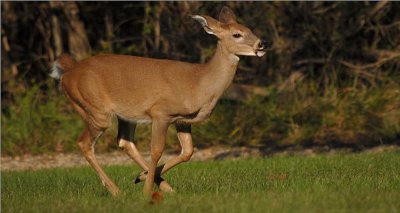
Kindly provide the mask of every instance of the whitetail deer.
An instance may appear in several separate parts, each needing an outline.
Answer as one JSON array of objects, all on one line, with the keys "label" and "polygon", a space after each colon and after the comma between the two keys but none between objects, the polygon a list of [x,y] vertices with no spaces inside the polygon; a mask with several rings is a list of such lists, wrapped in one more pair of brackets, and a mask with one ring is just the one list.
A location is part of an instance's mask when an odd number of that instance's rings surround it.
[{"label": "whitetail deer", "polygon": [[[225,6],[220,13],[218,21],[208,16],[193,15],[191,17],[199,22],[207,33],[215,35],[218,39],[216,51],[211,60],[204,64],[196,64],[170,60],[165,60],[113,54],[94,56],[77,63],[68,55],[61,55],[54,64],[51,76],[60,80],[63,91],[85,122],[85,128],[77,142],[84,156],[97,173],[108,190],[115,196],[119,191],[118,187],[109,178],[97,163],[94,152],[94,145],[105,129],[110,127],[113,115],[118,118],[118,144],[144,171],[138,176],[137,181],[145,181],[144,195],[152,193],[154,181],[162,191],[170,192],[173,188],[160,176],[178,164],[189,160],[193,152],[191,125],[204,120],[209,117],[219,98],[232,82],[239,60],[238,55],[257,56],[262,57],[265,53],[264,43],[246,27],[237,23],[234,13]],[[152,127],[151,150],[151,163],[147,163],[136,149],[133,136],[136,124],[143,122],[151,122]],[[175,124],[182,151],[180,155],[161,166],[157,167],[158,162],[163,152],[166,140],[167,129],[170,124]]]}]

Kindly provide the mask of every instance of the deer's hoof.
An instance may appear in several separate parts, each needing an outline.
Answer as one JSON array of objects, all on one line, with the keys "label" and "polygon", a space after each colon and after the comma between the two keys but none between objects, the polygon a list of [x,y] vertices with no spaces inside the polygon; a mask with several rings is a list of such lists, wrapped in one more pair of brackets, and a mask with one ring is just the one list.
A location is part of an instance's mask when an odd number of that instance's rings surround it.
[{"label": "deer's hoof", "polygon": [[145,180],[147,176],[148,172],[149,171],[144,171],[142,172],[138,175],[134,181],[135,184],[137,184]]}]

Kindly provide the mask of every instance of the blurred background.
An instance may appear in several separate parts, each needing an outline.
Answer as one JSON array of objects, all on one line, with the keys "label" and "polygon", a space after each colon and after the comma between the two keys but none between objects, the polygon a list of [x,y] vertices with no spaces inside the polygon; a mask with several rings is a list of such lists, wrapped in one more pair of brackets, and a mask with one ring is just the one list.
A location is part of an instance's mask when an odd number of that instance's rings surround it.
[{"label": "blurred background", "polygon": [[[63,52],[69,53],[79,60],[101,53],[115,53],[204,63],[212,56],[217,39],[203,31],[200,25],[187,16],[193,14],[205,14],[217,18],[221,8],[226,4],[236,13],[239,22],[249,27],[259,36],[272,42],[271,50],[262,58],[242,57],[233,85],[220,101],[208,122],[193,127],[195,146],[202,148],[214,146],[244,146],[274,149],[284,149],[288,147],[324,147],[330,149],[338,147],[350,147],[358,149],[385,144],[400,144],[400,2],[161,2],[13,2],[1,1],[1,111],[1,154],[6,155],[38,154],[77,151],[75,141],[83,128],[83,124],[53,80],[48,77],[52,62]],[[115,124],[102,138],[95,148],[103,152],[117,149]],[[146,125],[138,127],[136,137],[139,148],[145,149],[149,146],[150,128]],[[169,150],[179,150],[174,128],[170,128],[168,146]]]}]

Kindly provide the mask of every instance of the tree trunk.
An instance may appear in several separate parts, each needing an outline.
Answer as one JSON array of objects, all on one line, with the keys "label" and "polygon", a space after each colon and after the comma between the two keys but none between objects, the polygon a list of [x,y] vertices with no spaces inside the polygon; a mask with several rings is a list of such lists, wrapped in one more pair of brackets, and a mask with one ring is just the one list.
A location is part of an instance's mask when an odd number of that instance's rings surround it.
[{"label": "tree trunk", "polygon": [[60,2],[63,6],[63,10],[66,17],[68,23],[67,27],[68,33],[68,40],[70,53],[75,56],[76,60],[80,60],[90,56],[91,50],[90,44],[87,37],[83,22],[79,18],[79,9],[76,2]]},{"label": "tree trunk", "polygon": [[104,18],[106,34],[107,43],[109,51],[112,53],[114,52],[114,49],[112,40],[114,36],[114,29],[113,22],[112,13],[111,9],[106,9],[106,12]]},{"label": "tree trunk", "polygon": [[8,38],[7,33],[11,33],[10,32],[6,32],[5,28],[2,26],[8,24],[10,25],[15,23],[17,18],[16,19],[15,13],[12,9],[11,6],[11,2],[3,1],[5,2],[1,2],[2,8],[1,38],[2,50],[2,54],[3,56],[1,61],[5,66],[10,68],[11,72],[9,76],[4,76],[5,73],[4,73],[2,69],[2,80],[3,81],[7,79],[14,78],[18,75],[18,70],[17,65],[13,62],[12,57],[12,53],[10,44]]},{"label": "tree trunk", "polygon": [[51,19],[52,29],[53,43],[55,55],[57,58],[63,51],[63,45],[61,32],[59,24],[59,20],[55,13],[56,9],[60,9],[59,6],[58,2],[50,1],[49,3],[52,10]]},{"label": "tree trunk", "polygon": [[163,10],[164,4],[164,2],[159,2],[157,6],[155,7],[154,20],[154,42],[155,46],[154,47],[156,51],[158,51],[160,47],[161,34],[160,23],[161,14]]}]

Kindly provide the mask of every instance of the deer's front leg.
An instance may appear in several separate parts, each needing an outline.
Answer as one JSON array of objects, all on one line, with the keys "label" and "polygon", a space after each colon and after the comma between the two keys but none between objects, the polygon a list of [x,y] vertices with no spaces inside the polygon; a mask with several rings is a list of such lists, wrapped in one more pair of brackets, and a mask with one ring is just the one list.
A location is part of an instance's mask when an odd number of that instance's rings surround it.
[{"label": "deer's front leg", "polygon": [[[118,143],[118,146],[125,151],[128,155],[130,157],[145,171],[143,173],[142,171],[143,177],[145,177],[144,173],[148,174],[147,173],[149,169],[148,163],[147,163],[137,149],[134,143],[134,135],[136,127],[136,124],[132,123],[119,119],[118,120],[118,135],[117,139]],[[157,177],[155,182],[159,186],[160,190],[166,192],[170,192],[172,191],[172,187],[164,180],[156,176]],[[136,183],[136,181],[140,181],[140,179],[138,179],[134,182]],[[145,178],[144,178],[142,179],[145,180]]]},{"label": "deer's front leg", "polygon": [[167,162],[163,165],[159,167],[158,171],[160,176],[175,166],[183,162],[189,161],[193,153],[193,146],[191,130],[191,125],[189,124],[176,124],[177,135],[182,148],[181,154],[175,158],[174,158]]},{"label": "deer's front leg", "polygon": [[144,192],[143,190],[145,196],[151,195],[152,190],[153,192],[153,187],[155,175],[157,167],[157,164],[163,152],[165,146],[167,130],[168,128],[168,123],[161,119],[157,119],[153,118],[152,129],[151,150],[151,161],[149,167],[149,169],[145,183],[144,190]]},{"label": "deer's front leg", "polygon": [[[183,162],[189,161],[193,153],[193,146],[191,130],[191,126],[188,124],[176,124],[177,135],[180,143],[181,145],[182,150],[180,155],[168,161],[163,165],[159,166],[156,171],[156,176],[160,176],[175,166]],[[147,172],[143,172],[137,177],[137,181],[141,181],[146,179]]]}]

